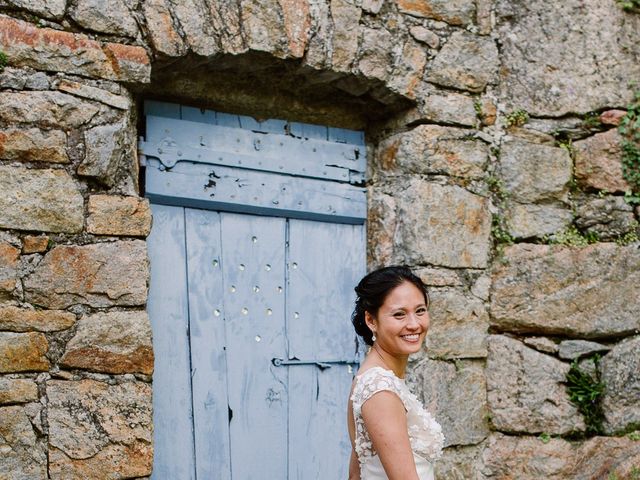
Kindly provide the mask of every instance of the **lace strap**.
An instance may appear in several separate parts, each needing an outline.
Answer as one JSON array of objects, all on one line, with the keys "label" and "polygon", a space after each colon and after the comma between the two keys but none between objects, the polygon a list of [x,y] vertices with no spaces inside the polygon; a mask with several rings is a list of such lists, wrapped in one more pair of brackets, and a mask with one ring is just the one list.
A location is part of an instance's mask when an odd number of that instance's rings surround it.
[{"label": "lace strap", "polygon": [[356,378],[356,383],[351,398],[353,406],[354,414],[360,415],[362,406],[365,402],[375,394],[381,391],[390,391],[396,394],[401,400],[407,410],[406,398],[406,394],[400,386],[401,382],[392,372],[381,367],[372,367]]}]

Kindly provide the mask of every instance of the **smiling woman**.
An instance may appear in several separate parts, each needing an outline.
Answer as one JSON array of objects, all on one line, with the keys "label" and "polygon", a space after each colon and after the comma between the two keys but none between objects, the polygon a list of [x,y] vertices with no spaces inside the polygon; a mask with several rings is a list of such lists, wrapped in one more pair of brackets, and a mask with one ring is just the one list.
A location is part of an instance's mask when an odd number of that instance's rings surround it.
[{"label": "smiling woman", "polygon": [[354,379],[348,408],[348,427],[352,445],[349,473],[350,480],[434,480],[433,462],[440,456],[444,441],[440,426],[404,383],[404,376],[409,355],[419,351],[429,328],[430,320],[428,311],[429,299],[424,283],[408,267],[392,266],[379,269],[366,275],[355,289],[358,297],[352,319],[356,331],[371,348]]}]

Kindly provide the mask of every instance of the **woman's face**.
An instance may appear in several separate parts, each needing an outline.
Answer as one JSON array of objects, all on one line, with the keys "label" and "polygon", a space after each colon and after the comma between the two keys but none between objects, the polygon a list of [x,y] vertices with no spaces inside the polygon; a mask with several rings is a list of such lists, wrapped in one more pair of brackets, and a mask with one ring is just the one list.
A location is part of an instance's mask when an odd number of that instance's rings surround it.
[{"label": "woman's face", "polygon": [[376,319],[367,313],[367,322],[370,328],[374,331],[377,338],[376,343],[388,353],[402,356],[411,354],[419,351],[423,343],[429,327],[430,320],[424,296],[420,289],[410,282],[405,281],[391,291],[378,311]]}]

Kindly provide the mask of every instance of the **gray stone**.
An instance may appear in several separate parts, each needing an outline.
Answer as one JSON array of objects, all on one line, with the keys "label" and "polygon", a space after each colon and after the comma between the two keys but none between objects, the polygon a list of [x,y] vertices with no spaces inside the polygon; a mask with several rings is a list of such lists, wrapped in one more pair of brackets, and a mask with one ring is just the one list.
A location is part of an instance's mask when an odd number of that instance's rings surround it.
[{"label": "gray stone", "polygon": [[132,196],[128,197],[111,195],[90,195],[88,205],[87,231],[94,234],[105,235],[147,236],[150,232],[152,220],[150,205],[147,199]]},{"label": "gray stone", "polygon": [[434,49],[438,48],[440,43],[440,39],[437,34],[430,30],[422,26],[418,25],[410,28],[410,32],[413,37],[417,40],[428,45],[430,47]]},{"label": "gray stone", "polygon": [[616,2],[602,2],[598,0],[569,0],[561,2],[514,2],[510,0],[500,0],[495,3],[497,27],[501,49],[502,70],[501,95],[508,108],[523,108],[532,115],[558,117],[570,113],[583,113],[599,110],[606,107],[626,105],[633,99],[633,81],[640,77],[640,46],[637,33],[640,29],[640,17],[626,13]]},{"label": "gray stone", "polygon": [[384,0],[362,0],[362,9],[367,12],[373,14],[378,14],[384,2]]},{"label": "gray stone", "polygon": [[240,8],[241,22],[243,34],[246,44],[251,50],[269,52],[282,57],[286,56],[286,47],[288,43],[282,9],[277,0],[262,0],[260,1],[246,1],[240,2]]},{"label": "gray stone", "polygon": [[186,50],[186,46],[175,26],[168,6],[166,0],[146,0],[142,6],[144,13],[150,38],[151,44],[155,51],[168,56],[173,57],[183,55]]},{"label": "gray stone", "polygon": [[488,84],[493,83],[496,78],[499,66],[498,51],[494,41],[488,37],[480,37],[464,31],[459,31],[452,34],[448,41],[441,49],[430,65],[426,78],[429,82],[439,85],[477,92],[483,91]]},{"label": "gray stone", "polygon": [[430,286],[442,287],[445,286],[463,286],[463,282],[455,270],[426,267],[413,268],[414,273],[421,278],[425,285]]},{"label": "gray stone", "polygon": [[367,237],[367,250],[368,264],[381,267],[390,263],[393,257],[394,247],[394,234],[396,227],[396,219],[395,214],[396,206],[396,202],[394,197],[386,193],[382,189],[375,187],[368,187],[368,194],[367,231],[371,233]]},{"label": "gray stone", "polygon": [[488,259],[491,222],[487,199],[471,193],[464,189],[456,186],[443,186],[416,178],[410,178],[403,188],[403,193],[396,198],[396,228],[394,238],[394,260],[411,264],[426,264],[455,268],[485,268]]},{"label": "gray stone", "polygon": [[475,2],[472,0],[398,0],[397,3],[399,11],[413,16],[438,20],[443,21],[452,25],[467,25],[472,23],[475,18]]},{"label": "gray stone", "polygon": [[29,169],[18,167],[0,166],[0,191],[4,192],[0,198],[0,227],[27,230],[76,233],[83,229],[84,201],[78,186],[71,176],[64,170],[43,169]]},{"label": "gray stone", "polygon": [[513,139],[502,144],[500,155],[499,174],[503,181],[511,199],[518,202],[534,202],[546,200],[554,200],[567,201],[568,195],[568,185],[572,176],[572,162],[569,154],[565,149],[543,145],[535,144],[515,139]]},{"label": "gray stone", "polygon": [[50,470],[51,478],[59,479],[104,478],[104,472],[111,472],[115,478],[128,478],[145,476],[151,473],[152,409],[150,385],[138,382],[127,382],[115,385],[87,379],[79,381],[64,381],[52,380],[47,383],[50,459]]},{"label": "gray stone", "polygon": [[488,436],[489,432],[487,422],[486,389],[484,369],[481,363],[476,361],[459,361],[455,364],[447,362],[427,359],[412,367],[408,380],[419,398],[440,424],[445,438],[445,446],[473,444],[478,443]]},{"label": "gray stone", "polygon": [[621,143],[622,139],[616,128],[605,132],[596,134],[586,139],[574,142],[575,156],[575,173],[576,179],[581,186],[593,188],[610,192],[624,192],[631,189],[629,185],[623,177],[621,160],[622,154]]},{"label": "gray stone", "polygon": [[101,125],[85,131],[84,135],[85,139],[86,157],[77,169],[79,175],[95,177],[107,186],[113,186],[115,182],[115,178],[122,161],[126,161],[132,159],[129,145],[127,145],[128,138],[127,131],[128,125],[125,120],[115,124]]},{"label": "gray stone", "polygon": [[481,465],[482,445],[471,445],[469,446],[463,446],[451,447],[444,449],[442,457],[438,459],[435,465],[435,477],[439,480],[482,480],[479,473]]},{"label": "gray stone", "polygon": [[604,426],[606,433],[610,434],[640,425],[640,374],[640,337],[634,337],[621,342],[612,349],[600,362],[601,378],[606,387],[602,402],[605,419]]},{"label": "gray stone", "polygon": [[24,129],[0,129],[0,158],[6,160],[29,161],[36,161],[54,163],[69,163],[69,158],[66,151],[67,138],[65,132],[58,130],[54,130],[44,131],[36,128]]},{"label": "gray stone", "polygon": [[138,31],[137,24],[126,4],[124,0],[110,0],[108,3],[101,0],[77,0],[74,4],[74,8],[70,8],[69,15],[73,20],[86,29],[103,33],[132,37],[136,37]]},{"label": "gray stone", "polygon": [[504,261],[493,270],[493,287],[490,312],[492,325],[500,329],[514,332],[572,336],[590,339],[613,337],[631,334],[640,329],[640,298],[635,287],[640,281],[640,252],[633,246],[622,247],[611,243],[599,243],[580,248],[574,247],[520,244],[505,248]]},{"label": "gray stone", "polygon": [[487,375],[487,390],[488,404],[493,424],[497,430],[513,433],[534,433],[565,434],[585,430],[585,424],[582,416],[570,401],[564,385],[569,366],[561,361],[527,347],[517,340],[501,335],[491,335],[488,342]]},{"label": "gray stone", "polygon": [[94,100],[121,110],[128,110],[131,106],[131,102],[127,96],[119,95],[110,92],[106,90],[77,82],[63,79],[58,82],[56,86],[58,90],[91,100]]},{"label": "gray stone", "polygon": [[583,231],[596,234],[600,240],[609,240],[616,239],[637,227],[637,223],[635,219],[632,206],[625,202],[624,197],[614,196],[608,196],[603,198],[591,197],[579,198],[577,202],[576,213],[576,224]]},{"label": "gray stone", "polygon": [[431,305],[430,310],[431,322],[425,344],[427,355],[433,358],[479,358],[486,357],[487,353],[486,341],[489,319],[483,302],[479,299],[466,295],[460,289],[446,288],[436,288],[430,290]]},{"label": "gray stone", "polygon": [[61,310],[36,310],[11,306],[0,307],[0,330],[7,330],[16,332],[35,331],[50,332],[63,330],[69,328],[75,324],[75,314]]},{"label": "gray stone", "polygon": [[398,134],[387,139],[380,143],[375,159],[378,172],[386,174],[406,175],[407,173],[430,174],[439,174],[472,179],[482,178],[489,156],[489,146],[473,137],[473,132],[463,129],[433,125],[421,125],[408,132]]},{"label": "gray stone", "polygon": [[563,359],[567,359],[571,360],[598,352],[604,352],[610,350],[608,346],[595,342],[583,340],[565,340],[559,343],[559,357]]},{"label": "gray stone", "polygon": [[559,348],[558,344],[552,340],[548,338],[544,337],[527,337],[523,339],[524,344],[525,344],[536,349],[537,350],[542,352],[554,354],[558,352]]},{"label": "gray stone", "polygon": [[21,403],[29,402],[38,400],[38,386],[34,381],[30,379],[12,378],[0,377],[0,404]]},{"label": "gray stone", "polygon": [[523,204],[511,202],[507,210],[506,215],[507,223],[510,235],[516,239],[521,239],[537,237],[539,238],[544,236],[553,234],[564,230],[572,223],[573,215],[570,209],[560,204],[547,204],[543,205],[533,204]]},{"label": "gray stone", "polygon": [[427,55],[423,46],[409,38],[404,44],[401,52],[395,55],[392,71],[386,85],[391,90],[399,93],[408,98],[414,99],[419,95],[421,88],[424,69],[427,62]]},{"label": "gray stone", "polygon": [[358,69],[366,78],[373,78],[385,81],[390,73],[391,57],[391,53],[394,43],[394,36],[385,29],[377,29],[362,27],[362,40],[358,63]]},{"label": "gray stone", "polygon": [[151,328],[146,312],[129,312],[115,311],[83,316],[79,321],[76,333],[67,344],[65,352],[59,363],[64,366],[114,374],[135,373],[153,374],[153,352],[151,340]]},{"label": "gray stone", "polygon": [[474,106],[474,99],[467,95],[459,93],[439,91],[432,87],[425,85],[422,92],[418,96],[418,108],[421,118],[435,122],[474,127],[477,122],[477,117]]},{"label": "gray stone", "polygon": [[56,20],[61,19],[65,12],[67,0],[0,0],[0,6],[8,6],[25,10],[44,17]]},{"label": "gray stone", "polygon": [[18,278],[18,273],[20,254],[20,249],[7,242],[0,242],[0,299],[10,298],[15,289]]},{"label": "gray stone", "polygon": [[39,480],[47,478],[47,457],[42,444],[38,441],[33,428],[22,406],[8,406],[0,408],[0,453],[0,478],[10,480]]},{"label": "gray stone", "polygon": [[333,48],[331,60],[332,67],[337,71],[349,71],[355,59],[358,50],[359,30],[359,24],[362,11],[360,7],[355,2],[347,0],[331,0],[331,16],[334,27],[332,39]]},{"label": "gray stone", "polygon": [[582,442],[571,442],[558,438],[552,438],[545,442],[538,438],[530,436],[508,436],[493,432],[483,452],[483,480],[511,479],[526,480],[573,480],[627,478],[631,479],[630,473],[633,467],[640,463],[640,442],[627,438],[595,437]]},{"label": "gray stone", "polygon": [[24,279],[25,299],[31,303],[49,308],[65,308],[75,304],[85,304],[95,307],[105,307],[117,305],[128,306],[144,305],[147,297],[147,283],[149,275],[149,268],[145,241],[133,240],[77,246],[69,245],[57,246],[48,252],[32,274]]}]

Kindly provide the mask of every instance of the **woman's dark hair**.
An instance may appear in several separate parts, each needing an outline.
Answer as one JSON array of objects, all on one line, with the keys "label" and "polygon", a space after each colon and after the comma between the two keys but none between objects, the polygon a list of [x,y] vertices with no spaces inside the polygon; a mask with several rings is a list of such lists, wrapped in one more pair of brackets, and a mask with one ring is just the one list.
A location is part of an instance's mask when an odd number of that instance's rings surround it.
[{"label": "woman's dark hair", "polygon": [[405,282],[409,282],[416,286],[423,294],[425,299],[425,304],[429,306],[429,297],[426,287],[420,278],[413,273],[408,267],[396,265],[381,268],[368,273],[358,284],[354,289],[357,296],[355,303],[355,307],[351,317],[356,333],[361,336],[367,345],[373,345],[372,336],[374,335],[365,322],[365,311],[368,311],[371,315],[376,316],[387,296],[394,288]]}]

